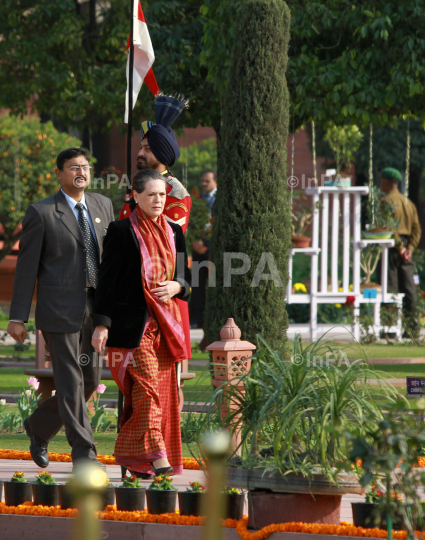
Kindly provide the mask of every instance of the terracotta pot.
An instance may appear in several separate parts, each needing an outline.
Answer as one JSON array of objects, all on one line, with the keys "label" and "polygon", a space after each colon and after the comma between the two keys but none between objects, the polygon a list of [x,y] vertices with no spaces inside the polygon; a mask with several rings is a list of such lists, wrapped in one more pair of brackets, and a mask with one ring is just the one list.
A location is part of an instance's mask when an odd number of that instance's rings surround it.
[{"label": "terracotta pot", "polygon": [[7,506],[17,506],[24,503],[28,501],[32,501],[32,487],[30,483],[26,482],[16,482],[8,481],[4,482],[5,494],[5,502]]},{"label": "terracotta pot", "polygon": [[58,486],[59,497],[61,509],[64,510],[71,508],[74,508],[71,497],[68,491],[68,487],[66,484],[62,484]]},{"label": "terracotta pot", "polygon": [[306,236],[301,235],[299,236],[292,236],[291,238],[295,248],[306,248],[310,247],[311,242],[311,238]]},{"label": "terracotta pot", "polygon": [[32,483],[32,489],[33,495],[34,505],[51,506],[57,506],[59,499],[58,486],[54,484],[44,484]]},{"label": "terracotta pot", "polygon": [[357,503],[351,503],[352,509],[353,518],[354,526],[358,527],[367,528],[372,528],[376,527],[381,528],[381,516],[377,509],[380,506],[376,503],[371,503],[359,502]]},{"label": "terracotta pot", "polygon": [[124,511],[143,511],[145,508],[145,488],[139,488],[117,487],[115,490],[116,502],[117,510]]},{"label": "terracotta pot", "polygon": [[245,498],[245,493],[239,494],[227,494],[227,499],[226,518],[231,519],[239,520],[243,518],[243,510]]},{"label": "terracotta pot", "polygon": [[191,516],[201,516],[201,506],[203,498],[205,495],[205,493],[199,492],[193,492],[187,491],[185,492],[178,492],[178,496],[179,506],[180,515]]},{"label": "terracotta pot", "polygon": [[174,513],[175,511],[177,495],[177,491],[165,490],[153,490],[147,489],[146,492],[148,513],[157,515],[167,513]]}]

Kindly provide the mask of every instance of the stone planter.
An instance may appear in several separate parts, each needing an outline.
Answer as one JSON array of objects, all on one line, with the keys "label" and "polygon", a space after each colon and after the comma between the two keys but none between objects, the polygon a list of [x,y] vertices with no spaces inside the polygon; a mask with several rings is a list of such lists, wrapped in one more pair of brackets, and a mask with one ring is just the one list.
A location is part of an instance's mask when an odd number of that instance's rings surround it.
[{"label": "stone planter", "polygon": [[5,502],[7,506],[17,506],[24,503],[28,501],[32,501],[32,487],[30,483],[26,482],[17,482],[8,481],[4,482],[5,496]]},{"label": "stone planter", "polygon": [[178,496],[179,506],[180,515],[191,516],[201,516],[201,506],[203,498],[205,495],[205,493],[199,492],[194,492],[186,491],[184,492],[178,492]]},{"label": "stone planter", "polygon": [[241,468],[228,468],[227,473],[227,486],[250,490],[248,501],[249,528],[261,528],[276,522],[276,516],[279,515],[279,523],[297,521],[309,523],[340,524],[341,495],[348,493],[362,494],[363,490],[355,476],[341,474],[338,478],[338,485],[330,483],[324,475],[315,475],[312,480],[296,474],[291,474],[284,476],[277,472],[265,474],[263,470],[249,470]]},{"label": "stone planter", "polygon": [[165,490],[153,490],[147,489],[146,492],[148,513],[157,515],[167,513],[174,513],[175,511],[177,495],[177,491]]},{"label": "stone planter", "polygon": [[143,511],[145,508],[145,488],[117,487],[115,490],[116,502],[117,510],[124,511]]},{"label": "stone planter", "polygon": [[34,505],[51,506],[57,506],[59,501],[58,486],[54,484],[45,484],[33,483],[32,486],[33,497]]}]

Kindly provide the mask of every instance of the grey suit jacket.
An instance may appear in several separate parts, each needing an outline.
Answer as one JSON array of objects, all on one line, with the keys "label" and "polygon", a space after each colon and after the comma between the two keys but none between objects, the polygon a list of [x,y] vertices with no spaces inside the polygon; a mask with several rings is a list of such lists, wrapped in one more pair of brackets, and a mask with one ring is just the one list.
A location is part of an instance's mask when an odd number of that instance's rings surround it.
[{"label": "grey suit jacket", "polygon": [[[81,230],[77,221],[62,192],[60,191],[54,195],[46,199],[30,205],[22,223],[23,231],[20,242],[10,313],[10,319],[28,321],[33,293],[37,279],[36,328],[44,331],[66,333],[75,333],[81,329],[86,305],[87,268],[85,246]],[[85,193],[85,199],[93,224],[99,249],[100,261],[102,256],[103,240],[110,222],[114,220],[112,201],[100,194]]]}]

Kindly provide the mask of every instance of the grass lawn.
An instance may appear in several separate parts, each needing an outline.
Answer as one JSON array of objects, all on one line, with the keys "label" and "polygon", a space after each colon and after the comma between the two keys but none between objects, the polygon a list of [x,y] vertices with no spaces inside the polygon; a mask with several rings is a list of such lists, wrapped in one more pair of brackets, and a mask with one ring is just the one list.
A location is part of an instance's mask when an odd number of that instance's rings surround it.
[{"label": "grass lawn", "polygon": [[[361,347],[357,345],[342,346],[335,344],[336,347],[340,347],[346,353],[349,358],[358,358],[362,356],[362,349],[368,358],[423,357],[425,353],[423,348],[410,345],[368,345]],[[184,383],[184,393],[186,401],[204,401],[212,390],[208,367],[194,366],[189,366],[189,371],[197,374],[196,378]],[[0,393],[18,393],[23,389],[27,389],[27,377],[23,372],[25,368],[16,366],[16,368],[2,368],[0,372]],[[407,376],[425,375],[425,364],[414,364],[406,365],[400,364],[398,365],[380,365],[375,368],[386,373],[387,378],[403,378]],[[115,381],[102,381],[108,386],[103,397],[110,398],[117,398],[118,390]],[[207,353],[201,353],[195,343],[193,349],[193,360],[208,360],[209,356]],[[13,346],[0,346],[0,355],[5,348],[12,351]],[[31,349],[21,354],[31,355]]]},{"label": "grass lawn", "polygon": [[[29,450],[29,439],[25,433],[20,433],[18,434],[1,434],[0,439],[1,449],[23,450]],[[98,433],[94,434],[97,452],[100,454],[112,455],[114,451],[116,433],[110,432],[106,433]],[[62,453],[67,451],[69,454],[71,449],[67,441],[65,434],[58,434],[49,442],[49,451]],[[193,457],[189,450],[189,445],[183,442],[183,457]],[[195,449],[195,445],[192,444],[191,447],[194,452]]]},{"label": "grass lawn", "polygon": [[[28,389],[27,379],[30,378],[24,372],[25,367],[18,368],[2,368],[0,372],[0,393],[13,394],[17,394],[24,389]],[[210,392],[212,388],[210,382],[209,372],[201,367],[196,366],[190,367],[190,371],[198,374],[195,379],[185,382],[184,389],[185,400],[194,401],[201,398]],[[102,381],[108,387],[102,397],[109,398],[117,398],[118,394],[118,389],[115,381]]]},{"label": "grass lawn", "polygon": [[409,344],[391,345],[393,344],[373,344],[375,345],[350,346],[350,353],[347,349],[347,353],[350,358],[355,357],[362,357],[359,353],[362,349],[366,355],[367,358],[400,358],[425,357],[425,348]]},{"label": "grass lawn", "polygon": [[20,351],[15,351],[14,346],[12,345],[0,345],[0,355],[12,358],[29,359],[35,359],[35,345],[30,345],[28,349]]},{"label": "grass lawn", "polygon": [[425,376],[425,364],[397,364],[395,365],[377,365],[376,367],[377,371],[385,372],[385,378],[404,378],[407,376]]},{"label": "grass lawn", "polygon": [[[195,379],[185,382],[184,389],[185,400],[195,401],[211,391],[211,387],[209,373],[207,368],[196,366],[189,366],[190,372],[194,372],[198,374]],[[23,390],[28,388],[27,380],[28,376],[24,374],[25,367],[18,367],[14,368],[2,368],[0,372],[0,393],[5,393],[16,394]],[[118,389],[115,381],[103,381],[107,387],[103,397],[110,398],[116,398],[118,395]],[[208,360],[208,354],[194,350],[193,357],[194,360]],[[8,347],[0,347],[0,354],[3,354],[2,350]],[[14,346],[10,346],[11,352]]]}]

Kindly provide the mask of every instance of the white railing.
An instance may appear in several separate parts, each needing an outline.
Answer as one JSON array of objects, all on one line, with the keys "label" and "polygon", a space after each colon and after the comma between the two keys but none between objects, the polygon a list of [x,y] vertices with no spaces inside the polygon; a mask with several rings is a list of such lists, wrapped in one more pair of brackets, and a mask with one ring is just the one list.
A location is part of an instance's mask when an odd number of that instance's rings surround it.
[{"label": "white railing", "polygon": [[[399,314],[397,326],[386,331],[395,331],[399,339],[401,335],[401,309],[403,294],[395,295],[387,292],[388,276],[388,249],[394,246],[394,240],[361,240],[361,196],[369,193],[369,187],[336,188],[332,187],[306,188],[306,194],[312,196],[313,219],[312,224],[312,246],[306,249],[296,248],[290,250],[289,263],[289,278],[287,290],[287,304],[310,304],[310,318],[309,333],[312,341],[317,339],[319,331],[322,332],[333,325],[317,325],[317,307],[319,303],[345,303],[348,296],[354,296],[354,319],[350,329],[356,340],[360,339],[360,329],[358,319],[360,311],[360,304],[368,302],[374,306],[374,326],[372,330],[377,336],[382,328],[380,321],[380,307],[382,303],[393,302],[397,304]],[[360,268],[361,250],[369,244],[379,244],[382,248],[381,291],[375,299],[365,299],[360,289],[361,279]],[[309,294],[292,294],[292,269],[293,257],[298,253],[302,253],[311,257],[311,281]],[[340,232],[342,228],[342,276],[339,276],[339,268]],[[289,325],[290,330],[305,332],[306,325]],[[328,264],[329,252],[329,238],[331,243],[330,250],[330,269]],[[320,259],[320,292],[318,286],[319,280],[319,257]],[[350,267],[351,273],[352,292],[350,291]],[[339,290],[341,281],[342,292]],[[320,211],[317,207],[320,202]]]}]

